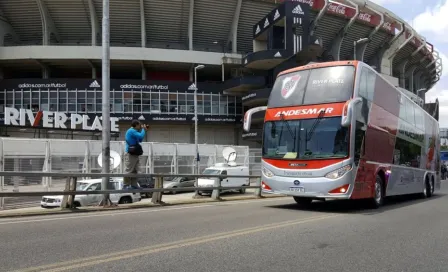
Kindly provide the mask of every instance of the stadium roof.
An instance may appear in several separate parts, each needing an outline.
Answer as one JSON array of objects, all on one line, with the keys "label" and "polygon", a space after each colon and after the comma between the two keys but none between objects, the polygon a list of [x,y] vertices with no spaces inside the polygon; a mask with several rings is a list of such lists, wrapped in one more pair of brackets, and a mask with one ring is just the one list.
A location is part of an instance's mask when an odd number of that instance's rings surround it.
[{"label": "stadium roof", "polygon": [[[129,48],[112,51],[112,59],[126,60],[128,52],[132,57],[127,58],[135,65],[141,65],[135,56],[141,56],[141,60],[145,62],[171,60],[168,52],[163,54],[158,51],[141,51],[141,48],[150,48],[188,50],[183,51],[186,57],[178,62],[194,62],[198,55],[186,55],[199,51],[214,53],[200,55],[199,60],[204,59],[219,65],[224,53],[235,53],[230,57],[240,57],[253,51],[253,27],[261,19],[283,1],[275,0],[110,0],[110,17],[111,27],[110,40],[112,47]],[[361,38],[370,38],[364,53],[364,61],[372,65],[380,66],[381,71],[396,77],[420,76],[425,82],[425,87],[429,90],[440,78],[442,67],[441,60],[432,45],[410,27],[405,21],[384,8],[369,1],[357,0],[338,0],[339,4],[325,0],[296,0],[295,2],[310,4],[313,8],[312,17],[315,29],[315,35],[321,37],[325,47],[329,49],[339,48],[336,58],[345,59],[352,57],[353,42]],[[90,45],[101,46],[102,0],[1,0],[0,5],[0,29],[6,34],[4,41],[5,48],[0,49],[0,62],[3,67],[10,67],[17,59],[36,59],[47,65],[53,65],[57,61],[61,65],[76,65],[74,59],[89,58],[93,63],[101,58],[100,51]],[[34,47],[22,47],[30,45],[37,46],[72,46],[57,49],[51,48],[38,50]],[[51,60],[52,51],[56,56],[64,55],[72,61]],[[335,40],[342,36],[339,47],[335,47]],[[9,46],[20,46],[14,53]],[[48,52],[39,57],[35,52]],[[130,47],[135,47],[137,51],[130,53]],[[79,51],[78,45],[87,47]],[[377,28],[374,23],[381,23]],[[86,61],[83,66],[90,65]],[[232,47],[232,40],[236,42]]]}]

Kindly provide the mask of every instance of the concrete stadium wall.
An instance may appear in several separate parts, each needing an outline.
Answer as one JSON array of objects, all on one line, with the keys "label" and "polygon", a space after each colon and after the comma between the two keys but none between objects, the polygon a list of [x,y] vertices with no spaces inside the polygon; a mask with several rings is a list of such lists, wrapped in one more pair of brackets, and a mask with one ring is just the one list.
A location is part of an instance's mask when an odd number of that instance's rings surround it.
[{"label": "concrete stadium wall", "polygon": [[[220,65],[224,62],[225,63],[241,64],[242,55],[238,54],[219,53],[198,51],[168,49],[146,48],[118,47],[111,47],[110,58],[114,60],[158,61],[182,63],[199,63],[207,65]],[[42,59],[54,59],[58,60],[63,59],[73,59],[77,60],[82,59],[96,60],[101,60],[102,56],[102,48],[99,46],[15,46],[13,47],[0,47],[0,60]]]}]

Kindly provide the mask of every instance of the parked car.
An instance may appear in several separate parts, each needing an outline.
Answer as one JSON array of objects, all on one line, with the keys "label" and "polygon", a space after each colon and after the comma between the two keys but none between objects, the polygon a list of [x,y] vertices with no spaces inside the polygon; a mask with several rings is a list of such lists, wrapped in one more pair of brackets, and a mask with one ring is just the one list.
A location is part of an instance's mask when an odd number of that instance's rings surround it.
[{"label": "parked car", "polygon": [[[138,181],[138,185],[142,188],[148,189],[153,189],[155,185],[155,179],[154,177],[150,178],[151,177],[146,177],[144,178],[138,178],[137,183]],[[152,196],[152,192],[147,192],[149,193],[141,193],[142,197],[149,198],[153,197]]]},{"label": "parked car", "polygon": [[[233,166],[222,163],[219,163],[211,167],[206,168],[203,172],[203,174],[210,175],[230,175],[228,176],[236,175],[249,176],[249,168],[245,166]],[[233,177],[227,177],[225,178],[220,178],[222,187],[228,187],[249,186],[251,181],[247,178]],[[198,179],[199,195],[206,194],[212,194],[212,190],[207,189],[214,186],[216,178],[207,178],[203,177]],[[242,194],[245,194],[246,190],[247,189],[243,188],[238,191]],[[233,191],[235,190],[223,189],[220,191],[223,192]]]},{"label": "parked car", "polygon": [[[111,194],[110,198],[113,204],[123,204],[132,203],[136,202],[141,201],[141,197],[140,193],[124,193],[120,194]],[[81,207],[85,206],[96,205],[100,202],[102,198],[102,194],[92,194],[88,195],[76,195],[74,201],[75,207]],[[77,191],[97,191],[101,190],[101,179],[92,179],[90,180],[81,180],[77,182]],[[41,200],[41,208],[54,208],[61,207],[63,196],[43,196]],[[119,190],[123,188],[123,178],[113,178],[110,183],[111,188],[109,189],[115,190]]]},{"label": "parked car", "polygon": [[[168,181],[164,181],[163,188],[169,189],[172,188],[177,188],[194,187],[194,185],[195,179],[192,179],[188,177],[174,177],[172,180]],[[175,194],[178,192],[172,191],[166,191],[163,193],[170,193]],[[194,191],[194,188],[193,190],[190,191]]]}]

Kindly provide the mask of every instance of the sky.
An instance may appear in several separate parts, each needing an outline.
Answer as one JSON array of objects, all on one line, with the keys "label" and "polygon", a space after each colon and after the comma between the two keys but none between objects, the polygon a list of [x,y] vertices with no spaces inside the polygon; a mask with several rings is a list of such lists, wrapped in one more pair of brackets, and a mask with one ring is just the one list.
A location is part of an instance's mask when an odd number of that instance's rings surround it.
[{"label": "sky", "polygon": [[443,67],[441,80],[430,90],[426,94],[426,102],[433,102],[438,97],[440,105],[440,116],[439,120],[441,128],[448,128],[448,40],[448,0],[370,0],[388,9],[406,21],[416,30],[418,34],[426,38],[426,40],[432,44],[439,53],[442,59],[442,63]]}]

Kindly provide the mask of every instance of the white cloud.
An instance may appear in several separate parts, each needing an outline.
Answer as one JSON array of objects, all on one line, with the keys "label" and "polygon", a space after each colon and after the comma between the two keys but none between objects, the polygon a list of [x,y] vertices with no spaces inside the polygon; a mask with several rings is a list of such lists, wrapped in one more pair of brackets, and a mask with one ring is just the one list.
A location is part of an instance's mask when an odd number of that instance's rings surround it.
[{"label": "white cloud", "polygon": [[426,93],[426,97],[425,98],[426,102],[434,102],[436,98],[438,98],[440,103],[445,103],[448,107],[448,89],[439,89],[438,87],[434,87],[436,88],[433,88],[429,91]]},{"label": "white cloud", "polygon": [[370,0],[373,2],[379,5],[392,4],[396,4],[401,2],[401,0]]},{"label": "white cloud", "polygon": [[416,16],[413,21],[413,27],[418,33],[424,32],[429,33],[434,35],[434,38],[444,42],[448,42],[448,35],[445,34],[448,33],[448,1],[445,0],[444,3],[440,3],[432,7],[426,7],[425,11]]}]

